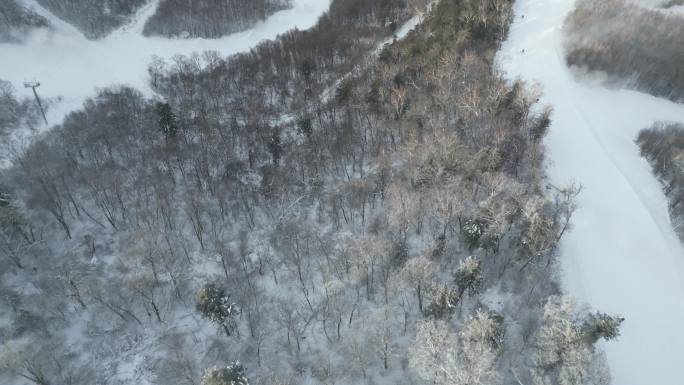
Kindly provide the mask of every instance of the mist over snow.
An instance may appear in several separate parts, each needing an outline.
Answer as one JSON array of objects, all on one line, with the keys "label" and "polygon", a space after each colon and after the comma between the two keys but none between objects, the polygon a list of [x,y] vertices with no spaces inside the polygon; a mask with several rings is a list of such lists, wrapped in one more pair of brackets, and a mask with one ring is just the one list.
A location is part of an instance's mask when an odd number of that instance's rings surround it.
[{"label": "mist over snow", "polygon": [[80,107],[85,99],[95,95],[96,89],[116,84],[130,85],[148,94],[152,92],[148,85],[147,67],[154,55],[168,60],[178,54],[186,55],[212,50],[219,51],[223,56],[251,49],[261,41],[274,38],[279,34],[294,28],[305,29],[312,27],[320,15],[328,9],[330,0],[294,0],[292,8],[278,12],[249,30],[216,39],[174,39],[142,36],[142,30],[146,20],[153,15],[159,0],[152,0],[138,11],[132,22],[100,40],[88,40],[74,27],[60,20],[33,0],[22,0],[22,4],[42,15],[54,26],[55,31],[39,30],[30,35],[23,44],[0,44],[0,78],[10,81],[17,90],[18,96],[33,97],[29,88],[24,90],[23,81],[41,81],[40,96],[47,99],[63,98],[60,102],[52,106],[48,114],[49,124],[59,124],[66,114]]}]

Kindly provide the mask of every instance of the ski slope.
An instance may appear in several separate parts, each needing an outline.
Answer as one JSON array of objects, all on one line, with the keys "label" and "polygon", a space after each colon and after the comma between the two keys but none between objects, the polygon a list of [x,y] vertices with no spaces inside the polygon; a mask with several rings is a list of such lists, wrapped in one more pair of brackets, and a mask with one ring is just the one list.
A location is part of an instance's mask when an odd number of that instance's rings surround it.
[{"label": "ski slope", "polygon": [[293,8],[278,12],[249,30],[216,39],[172,39],[160,37],[146,37],[141,34],[146,20],[155,12],[159,0],[152,0],[138,11],[131,22],[102,39],[92,41],[87,39],[73,26],[61,20],[34,0],[19,0],[24,4],[46,18],[54,26],[55,32],[43,30],[34,32],[23,44],[0,44],[0,78],[12,82],[20,96],[33,97],[30,90],[24,90],[23,81],[39,80],[41,84],[39,91],[42,98],[62,98],[61,102],[52,108],[47,117],[51,124],[59,124],[67,113],[80,107],[85,99],[95,95],[96,89],[117,84],[127,84],[147,93],[151,92],[147,83],[147,67],[154,55],[169,60],[176,54],[202,53],[207,50],[214,50],[226,55],[248,50],[263,40],[275,38],[279,34],[294,28],[305,29],[312,27],[320,15],[328,9],[331,0],[293,0]]},{"label": "ski slope", "polygon": [[565,288],[573,295],[601,311],[621,314],[626,317],[620,340],[605,345],[614,385],[681,385],[684,341],[681,329],[684,324],[684,251],[669,223],[666,199],[647,162],[641,158],[634,142],[638,132],[658,120],[684,120],[684,106],[644,94],[626,90],[610,90],[598,85],[578,83],[564,63],[561,45],[563,21],[574,5],[574,0],[516,0],[516,17],[508,40],[503,46],[498,58],[502,69],[509,79],[518,78],[541,85],[544,95],[541,102],[554,107],[553,123],[547,142],[551,183],[558,185],[574,180],[584,185],[572,232],[565,237],[561,249]]}]

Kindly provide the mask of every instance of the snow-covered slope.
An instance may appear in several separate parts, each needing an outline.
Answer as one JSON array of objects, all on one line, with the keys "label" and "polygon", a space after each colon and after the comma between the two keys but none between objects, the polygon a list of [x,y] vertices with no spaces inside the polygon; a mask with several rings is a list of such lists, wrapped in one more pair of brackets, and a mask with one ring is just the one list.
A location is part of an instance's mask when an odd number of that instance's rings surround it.
[{"label": "snow-covered slope", "polygon": [[168,59],[177,54],[187,54],[209,50],[216,50],[226,55],[250,49],[262,40],[275,38],[279,34],[294,28],[305,29],[314,25],[320,15],[328,9],[330,0],[294,0],[293,8],[276,13],[250,30],[217,39],[184,39],[148,38],[141,34],[144,23],[155,11],[158,0],[152,0],[137,13],[132,22],[100,40],[90,41],[72,26],[60,20],[33,0],[21,0],[24,4],[48,19],[55,28],[56,32],[38,31],[28,38],[24,44],[0,44],[0,78],[11,81],[22,96],[33,97],[29,90],[23,90],[23,81],[38,79],[42,84],[39,90],[42,97],[49,98],[63,97],[63,101],[50,111],[48,118],[51,124],[60,123],[66,113],[79,107],[86,98],[94,96],[96,88],[119,84],[131,85],[145,92],[150,92],[147,83],[147,67],[153,55]]},{"label": "snow-covered slope", "polygon": [[565,65],[561,45],[563,20],[574,5],[574,0],[516,0],[516,17],[509,39],[504,45],[499,57],[502,68],[510,79],[519,77],[527,81],[540,83],[544,91],[543,103],[552,105],[555,110],[550,134],[547,140],[550,160],[549,173],[553,183],[560,184],[573,179],[582,184],[584,189],[579,200],[580,207],[574,218],[574,230],[563,240],[562,255],[565,285],[570,293],[603,311],[623,314],[626,318],[619,341],[606,346],[615,385],[680,385],[684,335],[680,331],[684,321],[684,249],[677,239],[669,223],[666,200],[660,185],[652,175],[648,164],[640,156],[634,141],[639,130],[658,120],[684,120],[684,106],[636,92],[624,90],[609,90],[601,87],[578,83]]}]

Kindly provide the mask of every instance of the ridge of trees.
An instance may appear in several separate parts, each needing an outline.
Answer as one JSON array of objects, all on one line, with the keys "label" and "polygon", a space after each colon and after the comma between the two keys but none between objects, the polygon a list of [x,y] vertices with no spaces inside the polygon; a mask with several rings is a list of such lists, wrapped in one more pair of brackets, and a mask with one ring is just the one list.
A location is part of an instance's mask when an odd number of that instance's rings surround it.
[{"label": "ridge of trees", "polygon": [[665,194],[670,198],[669,208],[672,224],[677,234],[684,240],[684,124],[671,122],[658,122],[651,127],[645,129],[640,132],[636,141],[640,148],[642,154],[650,163],[656,176],[661,180]]},{"label": "ridge of trees", "polygon": [[14,0],[5,0],[0,5],[0,42],[12,42],[16,43],[21,41],[26,34],[33,28],[48,28],[49,24],[46,19],[32,11],[20,5]]},{"label": "ridge of trees", "polygon": [[672,8],[672,7],[684,5],[684,0],[666,0],[666,1],[662,3],[661,7],[664,8]]},{"label": "ridge of trees", "polygon": [[278,11],[291,8],[293,0],[197,0],[190,2],[183,0],[161,0],[155,14],[146,21],[143,33],[147,35],[161,35],[171,37],[191,37],[214,38],[248,29],[253,26],[256,22],[264,20],[269,16]]},{"label": "ridge of trees", "polygon": [[592,71],[598,71],[609,75],[616,84],[626,83],[628,87],[680,102],[684,100],[684,72],[680,71],[684,63],[684,25],[679,15],[669,15],[657,10],[644,8],[625,0],[612,0],[600,1],[581,0],[576,3],[576,9],[566,18],[565,29],[567,34],[566,49],[566,59],[568,64]]},{"label": "ridge of trees", "polygon": [[36,1],[52,12],[57,16],[74,25],[87,37],[91,39],[98,39],[105,36],[119,27],[127,23],[139,8],[146,3],[146,0],[38,0]]}]

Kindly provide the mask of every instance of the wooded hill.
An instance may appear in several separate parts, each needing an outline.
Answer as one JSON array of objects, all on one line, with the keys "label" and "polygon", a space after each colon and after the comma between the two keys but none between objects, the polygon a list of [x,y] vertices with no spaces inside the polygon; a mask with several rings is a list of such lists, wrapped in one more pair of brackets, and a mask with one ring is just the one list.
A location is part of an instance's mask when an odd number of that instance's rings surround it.
[{"label": "wooded hill", "polygon": [[49,28],[49,23],[44,18],[18,4],[15,0],[3,0],[0,4],[0,42],[20,42],[29,31],[35,28]]},{"label": "wooded hill", "polygon": [[640,147],[642,155],[650,162],[657,177],[662,181],[665,193],[670,199],[669,209],[673,227],[682,240],[684,240],[684,125],[677,123],[658,122],[651,127],[641,131],[637,139],[637,143]]},{"label": "wooded hill", "polygon": [[292,6],[292,0],[196,0],[189,2],[185,0],[161,0],[155,14],[145,23],[144,35],[161,35],[171,37],[191,37],[214,38],[248,29],[258,22],[264,20],[274,13]]},{"label": "wooded hill", "polygon": [[130,21],[132,17],[139,8],[146,3],[146,0],[38,0],[36,1],[52,12],[58,17],[72,24],[82,32],[88,38],[93,39],[102,38],[116,29]]},{"label": "wooded hill", "polygon": [[578,68],[607,74],[611,83],[627,86],[634,89],[678,102],[684,102],[684,24],[679,15],[669,15],[657,10],[647,9],[625,0],[609,0],[603,1],[579,0],[576,8],[569,16],[565,24],[567,34],[566,51],[567,63]]},{"label": "wooded hill", "polygon": [[239,383],[402,384],[605,384],[609,377],[596,341],[618,337],[621,318],[581,310],[560,292],[555,263],[556,245],[569,228],[577,187],[544,189],[542,141],[550,123],[551,111],[532,112],[537,96],[520,83],[507,84],[492,63],[512,17],[511,2],[504,0],[443,0],[435,4],[415,30],[399,41],[378,47],[425,2],[336,0],[312,30],[290,32],[247,53],[225,58],[213,52],[150,65],[151,85],[164,98],[150,100],[128,87],[106,89],[44,138],[36,141],[5,175],[8,195],[3,210],[3,297],[13,326],[0,329],[9,339],[4,348],[22,360],[11,360],[4,370],[42,385],[69,377],[73,384],[102,382],[223,385]]}]

